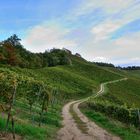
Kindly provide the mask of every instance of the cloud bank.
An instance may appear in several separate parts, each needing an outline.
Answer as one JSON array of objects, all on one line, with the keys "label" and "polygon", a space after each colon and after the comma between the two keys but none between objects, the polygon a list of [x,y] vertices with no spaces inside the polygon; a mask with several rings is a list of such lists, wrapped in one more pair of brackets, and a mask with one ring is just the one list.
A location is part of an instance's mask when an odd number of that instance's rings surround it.
[{"label": "cloud bank", "polygon": [[140,2],[137,0],[126,0],[128,1],[120,0],[117,1],[113,0],[103,0],[99,2],[98,0],[80,0],[79,3],[72,7],[65,14],[65,12],[59,17],[52,18],[48,20],[45,20],[41,23],[37,25],[33,26],[26,30],[25,36],[22,42],[26,48],[34,52],[40,52],[54,47],[58,48],[62,48],[64,47],[69,49],[75,52],[81,53],[84,58],[91,61],[97,61],[110,62],[116,65],[140,65],[140,39],[139,41],[140,35]]}]

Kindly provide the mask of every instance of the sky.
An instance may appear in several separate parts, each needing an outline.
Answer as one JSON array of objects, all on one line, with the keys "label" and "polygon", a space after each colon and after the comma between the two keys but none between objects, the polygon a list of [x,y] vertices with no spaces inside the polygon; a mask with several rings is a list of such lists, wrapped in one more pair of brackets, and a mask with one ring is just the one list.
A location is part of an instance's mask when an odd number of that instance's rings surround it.
[{"label": "sky", "polygon": [[22,43],[25,48],[33,52],[43,52],[46,50],[53,48],[66,48],[70,50],[74,53],[79,53],[86,59],[90,61],[94,61],[112,63],[117,66],[121,66],[136,65],[140,66],[140,0],[0,0],[0,40],[4,40],[13,34],[17,34],[22,40],[21,44]]}]

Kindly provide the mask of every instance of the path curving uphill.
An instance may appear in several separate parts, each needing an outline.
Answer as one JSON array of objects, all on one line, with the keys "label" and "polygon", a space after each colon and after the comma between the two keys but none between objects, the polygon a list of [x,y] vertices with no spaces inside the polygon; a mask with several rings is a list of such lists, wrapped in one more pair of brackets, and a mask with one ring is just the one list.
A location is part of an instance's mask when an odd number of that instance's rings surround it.
[{"label": "path curving uphill", "polygon": [[[102,95],[104,93],[105,89],[105,85],[112,83],[119,82],[125,80],[127,80],[127,78],[123,78],[123,79],[116,80],[104,83],[103,82],[100,86],[100,90],[94,95],[87,98],[75,101],[70,102],[66,104],[63,108],[62,113],[63,119],[63,123],[62,121],[63,128],[60,129],[57,136],[57,140],[120,140],[120,138],[116,136],[114,136],[88,119],[79,109],[79,105],[84,102],[88,100],[90,97],[95,98]],[[76,119],[81,122],[81,126],[78,126],[78,123],[76,123]]]}]

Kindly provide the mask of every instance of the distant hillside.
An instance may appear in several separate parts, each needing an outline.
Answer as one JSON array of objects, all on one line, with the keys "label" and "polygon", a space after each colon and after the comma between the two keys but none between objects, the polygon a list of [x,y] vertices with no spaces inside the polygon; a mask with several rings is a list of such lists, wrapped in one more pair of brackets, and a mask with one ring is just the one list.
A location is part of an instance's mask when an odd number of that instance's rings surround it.
[{"label": "distant hillside", "polygon": [[[99,67],[95,64],[88,62],[84,59],[78,53],[74,55],[69,50],[65,49],[59,50],[61,49],[53,49],[49,51],[47,51],[43,53],[32,53],[26,50],[20,43],[20,39],[15,35],[14,35],[2,42],[1,41],[0,54],[0,63],[6,65],[1,67],[3,67],[7,68],[20,74],[20,75],[31,76],[37,79],[38,80],[43,81],[47,84],[57,88],[63,93],[70,93],[65,95],[71,97],[71,93],[73,97],[78,95],[87,96],[86,94],[91,94],[93,89],[96,90],[101,82],[103,82],[120,78],[120,75],[108,71]],[[28,69],[30,68],[36,68],[34,69]]]},{"label": "distant hillside", "polygon": [[116,67],[114,65],[110,63],[98,62],[94,62],[95,64],[99,66],[110,67]]},{"label": "distant hillside", "polygon": [[140,70],[140,66],[130,66],[126,67],[123,67],[120,69],[125,70]]},{"label": "distant hillside", "polygon": [[114,72],[110,72],[99,67],[93,64],[88,62],[83,59],[76,56],[71,55],[70,58],[72,62],[72,65],[67,65],[51,67],[46,67],[38,69],[32,69],[15,67],[7,66],[3,66],[3,69],[9,69],[21,75],[32,77],[33,77],[38,80],[42,81],[53,88],[57,88],[62,93],[67,97],[65,98],[72,98],[74,97],[79,98],[79,96],[87,96],[93,93],[92,92],[94,89],[94,93],[99,87],[99,84],[102,82],[118,79],[121,77],[119,74],[115,74]]}]

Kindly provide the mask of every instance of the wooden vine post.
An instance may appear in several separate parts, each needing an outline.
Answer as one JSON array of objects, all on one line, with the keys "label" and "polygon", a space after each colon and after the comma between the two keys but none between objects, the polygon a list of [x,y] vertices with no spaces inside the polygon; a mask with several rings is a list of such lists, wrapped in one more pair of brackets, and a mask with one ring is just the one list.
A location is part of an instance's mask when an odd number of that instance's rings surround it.
[{"label": "wooden vine post", "polygon": [[42,96],[42,97],[41,101],[42,99],[41,104],[41,108],[40,117],[39,126],[41,126],[41,124],[43,116],[45,109],[47,112],[47,109],[50,97],[49,96],[49,91],[44,88],[41,92]]}]

